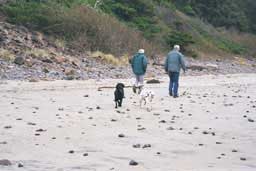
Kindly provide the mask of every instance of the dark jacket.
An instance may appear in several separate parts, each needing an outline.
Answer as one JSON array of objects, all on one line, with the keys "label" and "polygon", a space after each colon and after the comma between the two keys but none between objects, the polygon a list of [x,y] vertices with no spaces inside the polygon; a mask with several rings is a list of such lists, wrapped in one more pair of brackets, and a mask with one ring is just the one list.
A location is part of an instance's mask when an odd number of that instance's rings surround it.
[{"label": "dark jacket", "polygon": [[146,71],[147,67],[147,58],[144,54],[136,53],[138,54],[134,55],[131,61],[131,63],[132,69],[135,75],[144,75]]},{"label": "dark jacket", "polygon": [[168,72],[180,72],[181,67],[185,73],[186,69],[185,63],[184,59],[184,56],[179,52],[175,50],[172,51],[167,55],[165,63],[165,71]]}]

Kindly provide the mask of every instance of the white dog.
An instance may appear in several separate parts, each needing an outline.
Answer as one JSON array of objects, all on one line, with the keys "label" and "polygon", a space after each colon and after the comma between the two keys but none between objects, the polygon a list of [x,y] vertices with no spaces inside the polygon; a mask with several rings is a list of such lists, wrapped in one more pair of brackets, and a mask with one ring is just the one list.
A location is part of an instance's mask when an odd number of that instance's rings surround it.
[{"label": "white dog", "polygon": [[[140,93],[140,107],[142,107],[142,106],[147,104],[148,102],[152,102],[155,95],[155,94],[152,90],[142,89],[142,91]],[[152,105],[151,108],[152,110]],[[144,101],[144,105],[143,103]]]}]

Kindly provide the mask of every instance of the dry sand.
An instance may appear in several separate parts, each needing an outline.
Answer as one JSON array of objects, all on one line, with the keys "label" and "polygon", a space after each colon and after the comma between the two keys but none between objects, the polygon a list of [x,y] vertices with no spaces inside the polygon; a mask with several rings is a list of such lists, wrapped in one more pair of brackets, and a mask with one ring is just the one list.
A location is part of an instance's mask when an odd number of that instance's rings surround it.
[{"label": "dry sand", "polygon": [[[12,166],[0,166],[0,171],[106,171],[110,170],[119,171],[207,171],[256,171],[256,122],[252,122],[256,119],[256,74],[240,74],[238,75],[214,76],[182,77],[180,91],[181,97],[175,100],[167,95],[167,78],[163,78],[161,84],[145,86],[155,91],[156,97],[152,104],[153,110],[149,112],[145,108],[141,109],[138,105],[138,97],[132,93],[131,89],[125,89],[125,99],[122,108],[114,109],[113,94],[114,89],[104,89],[98,92],[97,87],[108,85],[112,86],[119,81],[130,85],[130,80],[78,81],[61,81],[32,83],[9,81],[0,83],[0,159],[8,159],[12,162]],[[138,162],[138,166],[129,166],[130,159]],[[141,148],[146,144],[150,144],[151,147]],[[18,163],[22,163],[24,167],[18,168]],[[119,134],[124,134],[123,138],[118,137]]]}]

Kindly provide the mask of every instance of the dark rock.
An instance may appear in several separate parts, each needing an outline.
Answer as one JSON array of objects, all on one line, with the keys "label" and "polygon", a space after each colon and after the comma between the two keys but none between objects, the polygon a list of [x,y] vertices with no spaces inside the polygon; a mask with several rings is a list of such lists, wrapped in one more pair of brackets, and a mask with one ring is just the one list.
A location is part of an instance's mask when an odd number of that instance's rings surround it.
[{"label": "dark rock", "polygon": [[254,122],[254,120],[252,119],[248,119],[249,122]]},{"label": "dark rock", "polygon": [[47,68],[43,68],[42,72],[43,71],[45,73],[49,73],[50,72]]},{"label": "dark rock", "polygon": [[140,148],[142,146],[140,144],[137,144],[133,145],[133,148]]},{"label": "dark rock", "polygon": [[132,159],[129,163],[129,165],[133,166],[137,166],[138,164],[139,163],[133,160]]},{"label": "dark rock", "polygon": [[161,121],[158,122],[160,123],[166,123],[166,121],[165,120],[161,120]]},{"label": "dark rock", "polygon": [[20,168],[25,166],[21,163],[19,163],[18,166]]},{"label": "dark rock", "polygon": [[201,132],[206,135],[208,134],[210,134],[206,131]]},{"label": "dark rock", "polygon": [[71,75],[64,77],[64,81],[65,80],[71,81],[69,80],[75,80],[75,76]]},{"label": "dark rock", "polygon": [[70,150],[68,153],[72,154],[76,151],[73,150]]},{"label": "dark rock", "polygon": [[174,130],[176,129],[172,127],[168,127],[167,130]]},{"label": "dark rock", "polygon": [[36,83],[34,82],[39,82],[39,80],[35,78],[31,78],[30,80],[29,78],[29,82]]},{"label": "dark rock", "polygon": [[136,129],[139,131],[141,131],[147,129],[143,127],[141,128]]},{"label": "dark rock", "polygon": [[2,159],[1,161],[0,159],[0,166],[11,166],[12,165],[10,161],[6,159]]},{"label": "dark rock", "polygon": [[150,84],[160,84],[160,81],[155,79],[150,79],[152,80],[149,80],[145,83]]},{"label": "dark rock", "polygon": [[11,126],[6,126],[3,128],[7,129],[11,129],[13,127]]},{"label": "dark rock", "polygon": [[123,134],[119,134],[118,137],[120,138],[124,138],[126,136]]},{"label": "dark rock", "polygon": [[5,141],[1,142],[0,143],[2,145],[6,145],[8,143]]},{"label": "dark rock", "polygon": [[57,110],[61,111],[64,111],[64,108],[60,108]]},{"label": "dark rock", "polygon": [[242,161],[246,161],[246,158],[242,157],[240,157],[241,162]]},{"label": "dark rock", "polygon": [[47,58],[43,59],[42,58],[42,62],[49,63],[53,63],[53,61],[51,59]]},{"label": "dark rock", "polygon": [[232,152],[234,153],[239,152],[235,149],[233,149]]},{"label": "dark rock", "polygon": [[150,148],[151,146],[151,144],[145,144],[145,146],[144,144],[142,148]]},{"label": "dark rock", "polygon": [[14,63],[18,65],[23,65],[25,63],[25,59],[22,57],[19,56],[14,59]]},{"label": "dark rock", "polygon": [[99,106],[97,106],[96,109],[98,109],[98,110],[102,108]]},{"label": "dark rock", "polygon": [[47,130],[39,129],[37,130],[35,131],[37,132],[45,132]]},{"label": "dark rock", "polygon": [[221,144],[223,143],[221,142],[216,142],[216,144],[220,145]]},{"label": "dark rock", "polygon": [[88,153],[84,153],[83,156],[86,156],[84,157],[88,156]]},{"label": "dark rock", "polygon": [[34,126],[37,124],[35,123],[29,122],[26,124]]}]

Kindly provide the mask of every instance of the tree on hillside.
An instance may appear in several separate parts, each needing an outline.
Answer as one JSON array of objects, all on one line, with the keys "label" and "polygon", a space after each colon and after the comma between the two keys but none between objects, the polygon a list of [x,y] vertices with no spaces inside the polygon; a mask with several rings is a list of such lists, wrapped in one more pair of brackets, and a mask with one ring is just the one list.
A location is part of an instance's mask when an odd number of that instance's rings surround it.
[{"label": "tree on hillside", "polygon": [[[190,10],[193,10],[201,19],[210,23],[217,27],[236,28],[241,31],[248,31],[249,29],[249,23],[248,18],[246,14],[246,9],[240,4],[245,4],[245,2],[241,0],[212,0],[208,1],[202,0],[173,0],[174,3],[182,10],[191,8]],[[254,0],[249,0],[252,1]]]}]

